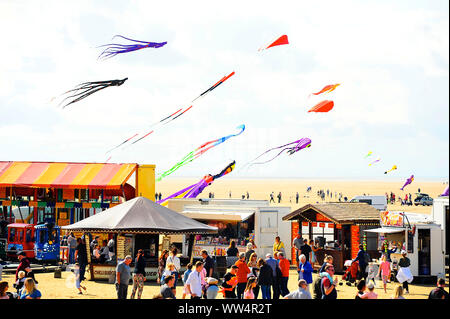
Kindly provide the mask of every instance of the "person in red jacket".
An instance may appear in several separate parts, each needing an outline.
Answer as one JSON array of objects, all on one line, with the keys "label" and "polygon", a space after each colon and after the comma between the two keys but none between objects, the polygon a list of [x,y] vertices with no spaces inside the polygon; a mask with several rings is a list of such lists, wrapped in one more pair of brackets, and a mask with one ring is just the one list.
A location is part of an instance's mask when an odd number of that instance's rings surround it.
[{"label": "person in red jacket", "polygon": [[290,264],[289,260],[285,258],[284,253],[280,252],[278,253],[279,265],[282,275],[280,282],[280,292],[283,297],[289,294],[288,286],[289,274]]},{"label": "person in red jacket", "polygon": [[236,276],[237,276],[237,298],[239,299],[243,299],[243,295],[247,284],[247,275],[251,272],[245,261],[245,253],[240,253],[239,258],[239,259],[235,264],[238,268]]}]

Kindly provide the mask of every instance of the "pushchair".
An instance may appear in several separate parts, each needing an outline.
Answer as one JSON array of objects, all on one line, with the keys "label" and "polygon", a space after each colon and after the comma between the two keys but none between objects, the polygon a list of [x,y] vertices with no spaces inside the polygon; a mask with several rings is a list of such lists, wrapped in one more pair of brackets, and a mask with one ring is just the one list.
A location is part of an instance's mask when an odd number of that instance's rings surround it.
[{"label": "pushchair", "polygon": [[[354,283],[356,287],[357,283],[356,283],[359,267],[359,262],[357,261],[353,262],[350,260],[346,260],[344,264],[344,267],[346,267],[344,274],[342,277],[342,280],[345,281],[348,286],[350,286]],[[342,285],[342,281],[338,284]]]}]

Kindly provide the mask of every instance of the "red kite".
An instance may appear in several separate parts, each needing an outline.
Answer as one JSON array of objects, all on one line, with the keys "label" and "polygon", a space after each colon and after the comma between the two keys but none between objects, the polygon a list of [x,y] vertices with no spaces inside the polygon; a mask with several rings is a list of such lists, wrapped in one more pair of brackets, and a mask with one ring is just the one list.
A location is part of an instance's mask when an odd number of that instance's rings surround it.
[{"label": "red kite", "polygon": [[257,50],[260,51],[265,50],[272,47],[276,46],[289,44],[287,35],[283,35],[270,44],[268,46],[262,47],[259,49]]},{"label": "red kite", "polygon": [[307,112],[328,112],[334,107],[334,103],[333,101],[325,100],[316,105]]}]

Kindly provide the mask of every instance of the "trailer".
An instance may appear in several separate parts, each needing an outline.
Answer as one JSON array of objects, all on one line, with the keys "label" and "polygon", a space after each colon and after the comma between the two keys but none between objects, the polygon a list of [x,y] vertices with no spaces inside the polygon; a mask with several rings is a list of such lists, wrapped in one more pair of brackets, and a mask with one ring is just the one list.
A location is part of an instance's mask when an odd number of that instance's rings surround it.
[{"label": "trailer", "polygon": [[437,278],[445,278],[444,252],[442,243],[443,233],[440,225],[433,222],[431,216],[427,215],[394,211],[385,211],[380,213],[380,228],[365,230],[367,232],[378,233],[378,247],[380,252],[385,252],[386,247],[397,247],[396,251],[390,255],[393,264],[399,261],[402,256],[400,251],[405,250],[411,263],[410,268],[411,272],[414,277],[414,282],[421,283],[436,283]]},{"label": "trailer", "polygon": [[445,252],[445,265],[448,266],[449,252],[450,244],[450,240],[449,231],[447,231],[450,227],[449,204],[449,196],[440,196],[442,197],[435,198],[433,202],[432,215],[432,219],[438,224],[440,224],[443,233],[442,240],[443,251]]}]

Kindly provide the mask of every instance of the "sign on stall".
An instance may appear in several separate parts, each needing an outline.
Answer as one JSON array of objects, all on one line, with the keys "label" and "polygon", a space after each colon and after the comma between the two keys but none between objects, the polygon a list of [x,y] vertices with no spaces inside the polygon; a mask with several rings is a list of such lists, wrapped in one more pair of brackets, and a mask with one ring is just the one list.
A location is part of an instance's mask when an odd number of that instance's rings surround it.
[{"label": "sign on stall", "polygon": [[381,226],[402,227],[404,227],[404,214],[401,212],[393,212],[385,211],[380,213],[380,222]]}]

